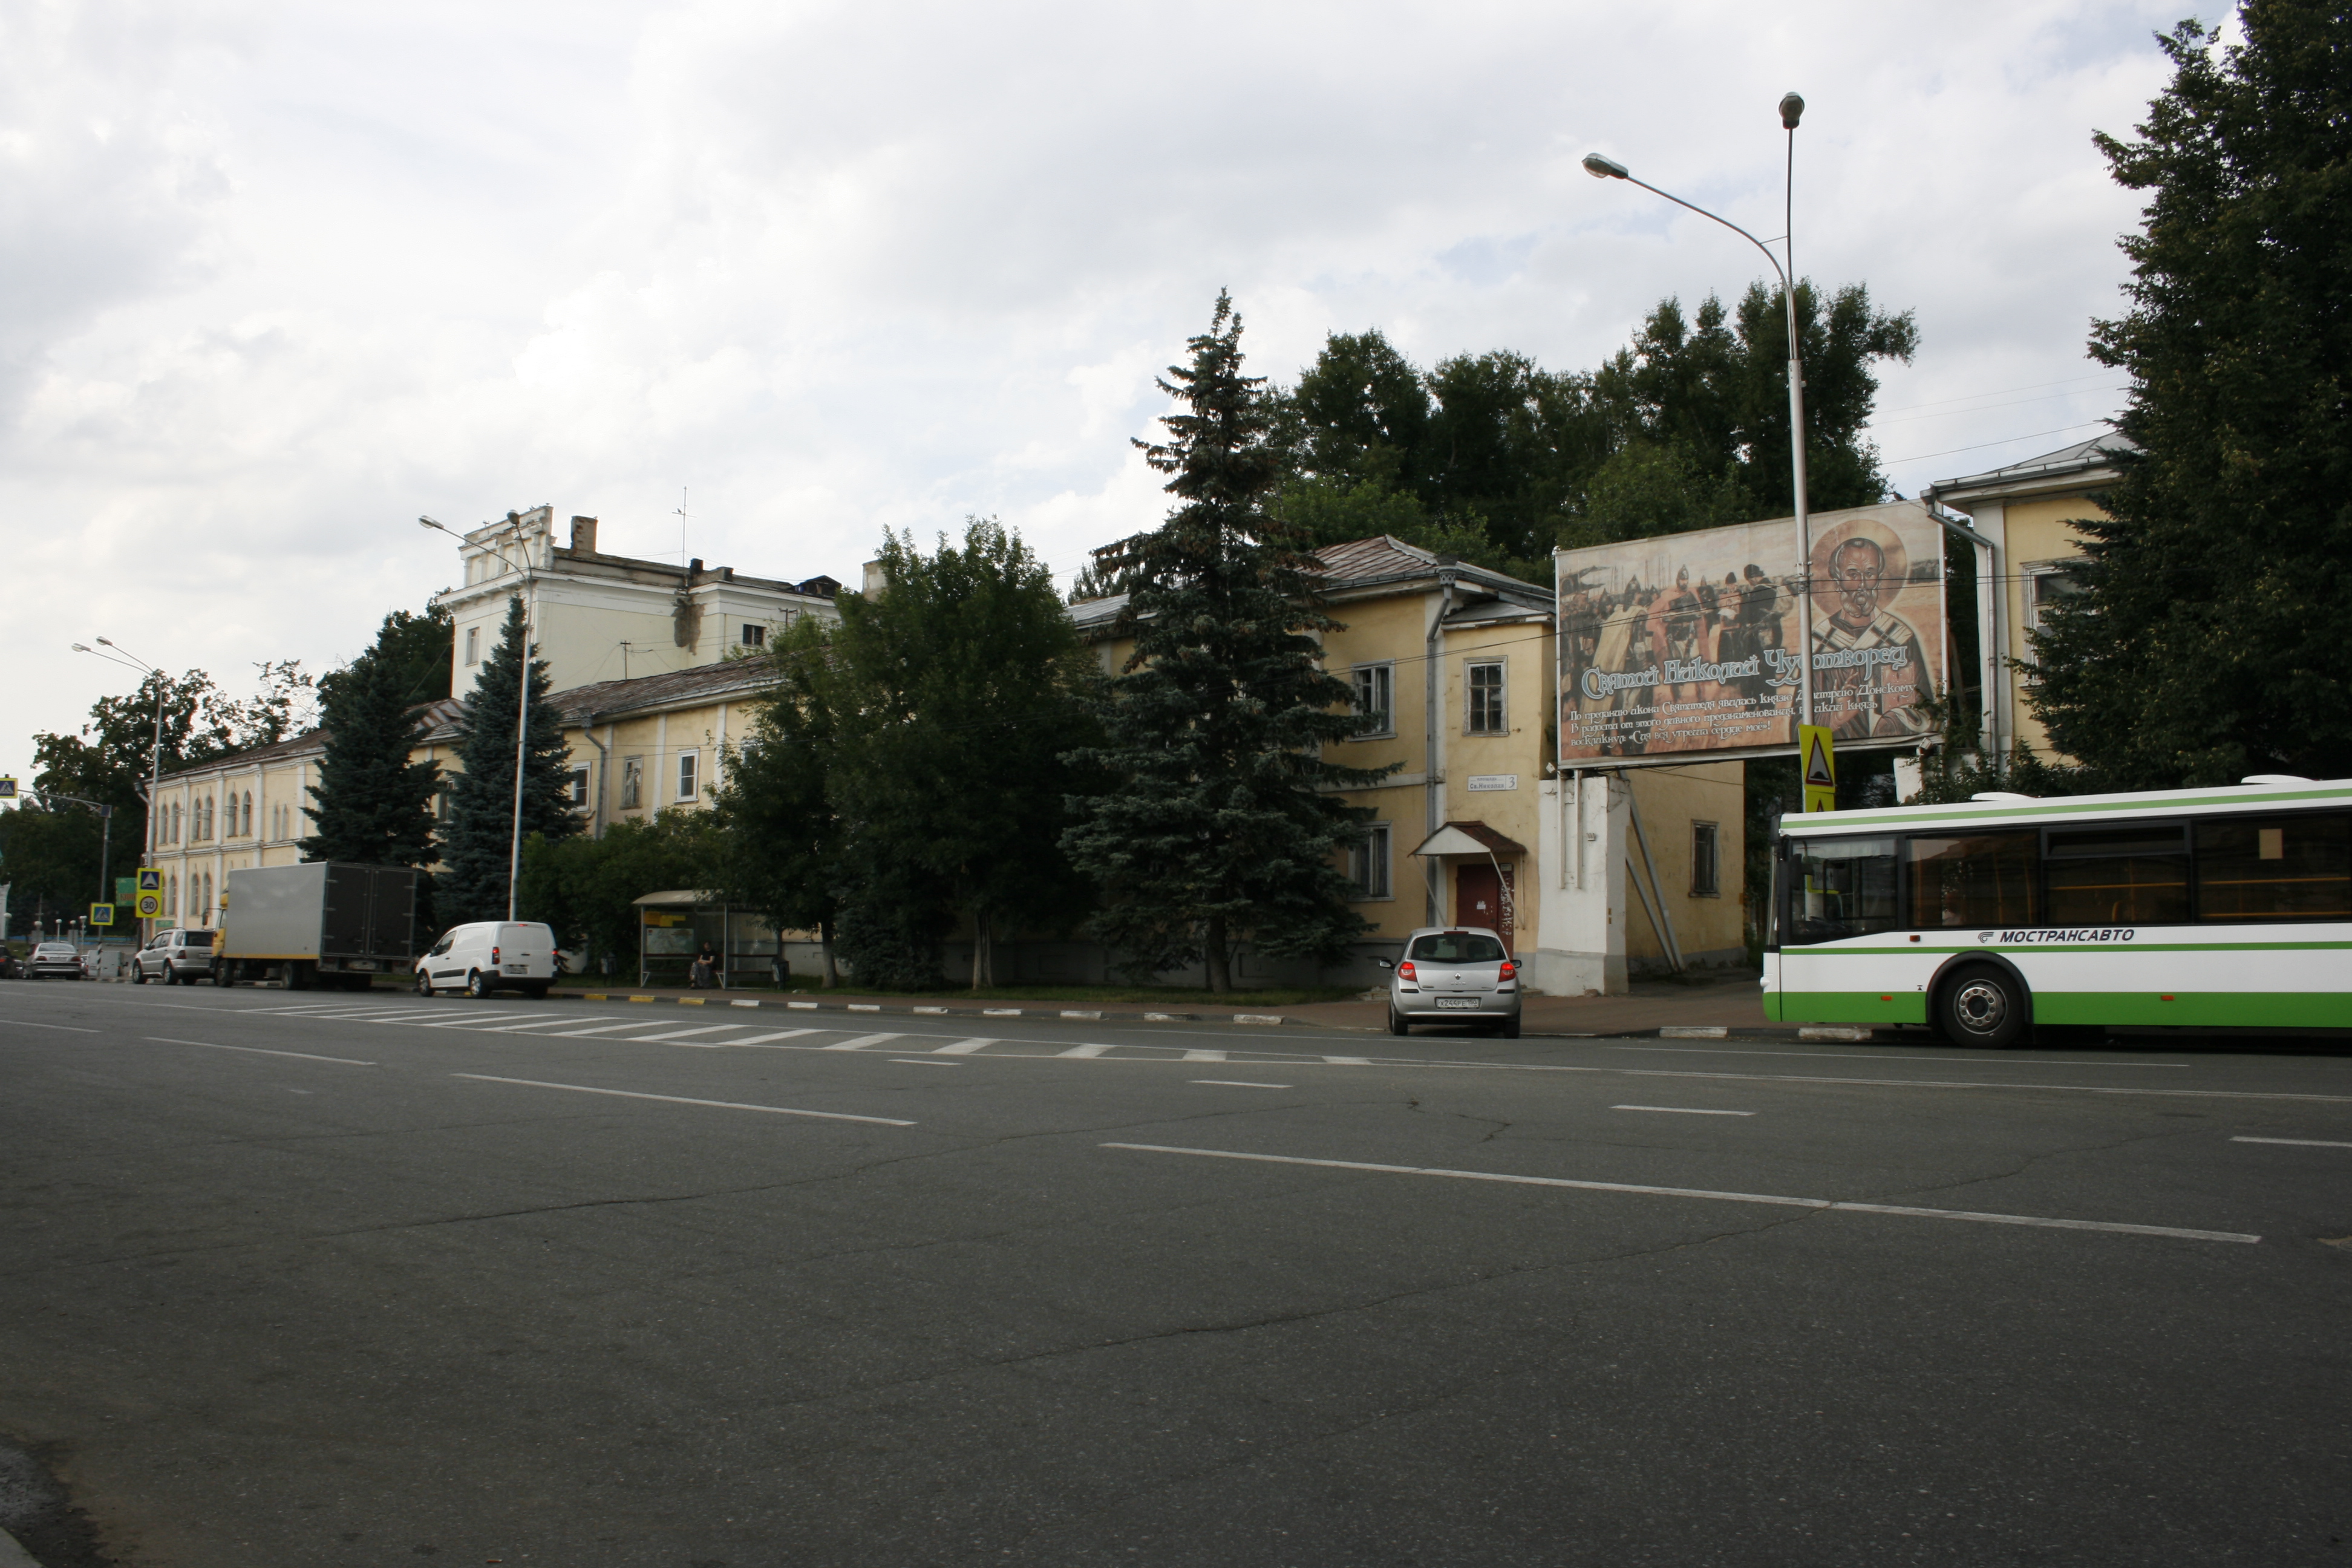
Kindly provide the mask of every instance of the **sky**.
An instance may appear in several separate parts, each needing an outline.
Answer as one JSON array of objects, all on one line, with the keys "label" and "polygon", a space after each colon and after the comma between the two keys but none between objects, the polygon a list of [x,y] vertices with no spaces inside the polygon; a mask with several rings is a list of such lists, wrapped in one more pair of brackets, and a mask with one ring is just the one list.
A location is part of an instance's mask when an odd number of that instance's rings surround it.
[{"label": "sky", "polygon": [[2116,313],[2138,199],[2108,180],[2092,133],[2129,134],[2168,74],[2154,40],[2181,0],[1598,4],[1596,0],[1203,4],[532,0],[369,6],[240,0],[0,0],[0,772],[29,778],[33,733],[71,730],[136,673],[70,649],[103,635],[142,659],[248,690],[266,659],[332,669],[458,574],[455,542],[415,526],[421,513],[462,529],[537,503],[602,519],[602,549],[798,580],[823,572],[853,584],[887,528],[929,538],[979,514],[1009,523],[1066,580],[1095,545],[1157,521],[1166,500],[1131,446],[1169,406],[1152,382],[1231,289],[1255,373],[1293,379],[1331,332],[1379,328],[1416,363],[1507,347],[1554,369],[1589,368],[1617,349],[1661,297],[1735,296],[1768,267],[1738,236],[1579,165],[1592,150],[1768,238],[1782,233],[1784,91],[1804,94],[1792,189],[1798,273],[1917,315],[1918,354],[1885,369],[1875,443],[1902,493],[2096,435],[2122,382],[2084,352],[2091,320]]}]

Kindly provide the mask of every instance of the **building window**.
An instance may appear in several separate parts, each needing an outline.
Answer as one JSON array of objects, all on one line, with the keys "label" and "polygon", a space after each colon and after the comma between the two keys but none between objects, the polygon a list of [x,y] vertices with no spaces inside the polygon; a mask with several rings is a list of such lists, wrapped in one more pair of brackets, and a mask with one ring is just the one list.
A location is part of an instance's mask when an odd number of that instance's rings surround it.
[{"label": "building window", "polygon": [[173,873],[167,879],[166,913],[175,920],[179,913],[179,893],[177,874]]},{"label": "building window", "polygon": [[470,668],[479,663],[479,627],[468,627],[465,635],[465,664]]},{"label": "building window", "polygon": [[1691,896],[1696,898],[1720,897],[1720,837],[1718,824],[1695,821],[1691,825]]},{"label": "building window", "polygon": [[1499,661],[1468,663],[1465,732],[1473,734],[1498,734],[1507,732],[1506,693],[1506,663]]},{"label": "building window", "polygon": [[746,624],[741,627],[740,645],[756,649],[764,646],[766,626],[759,624]]},{"label": "building window", "polygon": [[1360,900],[1389,899],[1391,895],[1391,829],[1389,824],[1374,824],[1368,827],[1364,842],[1349,849],[1349,874]]},{"label": "building window", "polygon": [[452,791],[452,786],[445,783],[436,793],[434,803],[434,816],[437,821],[446,822],[450,816]]},{"label": "building window", "polygon": [[253,836],[254,828],[254,815],[255,800],[252,793],[247,791],[243,797],[240,836],[249,837]]},{"label": "building window", "polygon": [[641,756],[624,757],[620,795],[620,808],[625,810],[637,809],[641,806],[644,772],[644,760]]},{"label": "building window", "polygon": [[2079,596],[2084,590],[2079,575],[2075,571],[2063,566],[2028,567],[2025,575],[2025,618],[2028,628],[2037,631],[2043,628],[2045,612],[2057,603]]},{"label": "building window", "polygon": [[589,769],[583,766],[572,769],[570,773],[570,802],[576,808],[585,808],[589,804]]},{"label": "building window", "polygon": [[183,805],[175,801],[171,807],[167,835],[167,842],[176,845],[182,841],[184,820]]},{"label": "building window", "polygon": [[1391,705],[1392,665],[1357,666],[1353,670],[1354,707],[1360,736],[1387,735],[1394,732]]},{"label": "building window", "polygon": [[698,753],[693,750],[680,752],[677,762],[677,800],[683,802],[697,799]]}]

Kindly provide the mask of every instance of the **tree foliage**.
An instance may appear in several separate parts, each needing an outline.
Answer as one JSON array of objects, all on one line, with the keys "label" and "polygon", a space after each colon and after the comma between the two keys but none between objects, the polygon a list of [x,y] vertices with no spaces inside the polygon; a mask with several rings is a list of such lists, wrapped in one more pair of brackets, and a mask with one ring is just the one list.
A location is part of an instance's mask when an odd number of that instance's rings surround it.
[{"label": "tree foliage", "polygon": [[524,843],[517,910],[521,918],[547,922],[563,944],[584,947],[590,967],[612,973],[632,973],[639,953],[639,913],[633,900],[648,893],[680,889],[709,889],[718,886],[729,848],[718,820],[706,811],[670,810],[646,820],[625,819],[614,823],[602,837],[575,835],[556,840],[535,833]]},{"label": "tree foliage", "polygon": [[1353,732],[1349,688],[1323,670],[1317,635],[1339,628],[1318,604],[1308,542],[1266,510],[1284,463],[1268,435],[1272,413],[1258,379],[1243,375],[1242,321],[1221,293],[1209,331],[1190,340],[1191,359],[1158,384],[1181,406],[1164,418],[1165,444],[1139,444],[1178,502],[1160,529],[1126,540],[1110,562],[1132,595],[1121,626],[1134,635],[1134,654],[1100,706],[1104,742],[1078,754],[1110,778],[1106,793],[1072,802],[1081,818],[1063,837],[1073,862],[1102,881],[1109,901],[1096,928],[1141,972],[1204,960],[1212,991],[1231,990],[1234,949],[1245,940],[1268,955],[1337,958],[1368,925],[1350,908],[1350,886],[1334,860],[1369,815],[1330,791],[1375,782],[1388,771],[1347,768],[1322,761],[1323,747]]},{"label": "tree foliage", "polygon": [[[435,603],[419,614],[399,609],[384,617],[374,643],[363,658],[373,657],[390,675],[389,684],[394,695],[413,705],[448,698],[454,654],[454,618],[447,608]],[[355,659],[352,667],[320,677],[316,687],[322,713],[333,704],[337,687],[360,662]]]},{"label": "tree foliage", "polygon": [[[1334,335],[1293,387],[1273,395],[1272,420],[1286,468],[1271,512],[1313,544],[1383,533],[1542,581],[1550,550],[1784,515],[1792,510],[1786,378],[1787,325],[1781,292],[1758,283],[1730,310],[1712,296],[1691,316],[1669,298],[1646,317],[1631,345],[1591,372],[1550,372],[1512,351],[1452,356],[1423,373],[1376,331]],[[1861,284],[1825,296],[1801,281],[1796,299],[1806,375],[1809,501],[1820,510],[1883,500],[1885,483],[1864,432],[1874,402],[1876,361],[1910,358],[1917,341],[1912,315],[1878,311]]]},{"label": "tree foliage", "polygon": [[2149,194],[2143,226],[2120,243],[2133,268],[2126,314],[2095,324],[2091,353],[2132,377],[2120,428],[2141,450],[2119,457],[2123,479],[2101,500],[2108,517],[2084,521],[2081,595],[2056,606],[2032,644],[2041,680],[2032,699],[2055,745],[2121,788],[2225,784],[2263,770],[2337,778],[2352,773],[2352,644],[2341,634],[2339,607],[2352,601],[2352,12],[2314,0],[2249,0],[2241,10],[2246,42],[2226,48],[2193,20],[2161,40],[2175,73],[2134,140],[2096,139],[2119,184]]},{"label": "tree foliage", "polygon": [[826,784],[834,747],[835,695],[826,622],[803,616],[769,646],[773,679],[756,709],[750,735],[730,758],[714,798],[716,816],[727,847],[711,885],[730,902],[755,911],[779,931],[816,931],[825,952],[825,984],[835,984],[833,940],[839,904],[841,822],[827,795]]},{"label": "tree foliage", "polygon": [[315,829],[301,844],[304,858],[413,867],[427,867],[438,858],[433,805],[441,773],[437,763],[411,760],[425,733],[420,700],[411,695],[418,687],[415,628],[432,622],[397,611],[384,619],[376,643],[344,668],[320,679],[323,753],[317,784],[309,792],[314,804],[304,809]]},{"label": "tree foliage", "polygon": [[[524,663],[524,615],[520,598],[513,598],[498,643],[485,660],[458,721],[457,757],[462,768],[454,780],[443,853],[448,869],[436,879],[436,916],[446,924],[503,918],[507,909],[517,771],[517,716]],[[545,661],[533,658],[528,663],[531,706],[522,768],[521,832],[558,842],[582,831],[583,824],[570,803],[570,765],[557,710],[547,701],[549,681]]]}]

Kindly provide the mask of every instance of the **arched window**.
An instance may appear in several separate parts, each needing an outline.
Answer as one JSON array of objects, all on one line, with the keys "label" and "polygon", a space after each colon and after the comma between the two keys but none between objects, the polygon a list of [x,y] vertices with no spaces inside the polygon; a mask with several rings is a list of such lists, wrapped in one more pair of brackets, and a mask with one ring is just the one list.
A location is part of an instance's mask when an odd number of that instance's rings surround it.
[{"label": "arched window", "polygon": [[209,926],[212,922],[215,906],[214,892],[214,880],[212,873],[206,872],[204,878],[205,899],[204,923]]},{"label": "arched window", "polygon": [[248,791],[244,794],[241,835],[247,837],[251,837],[254,830],[254,810],[255,801],[252,793]]},{"label": "arched window", "polygon": [[179,913],[179,898],[178,879],[176,874],[172,874],[167,880],[166,914],[176,920]]},{"label": "arched window", "polygon": [[166,842],[175,844],[181,842],[182,805],[176,802],[171,806],[166,822]]}]

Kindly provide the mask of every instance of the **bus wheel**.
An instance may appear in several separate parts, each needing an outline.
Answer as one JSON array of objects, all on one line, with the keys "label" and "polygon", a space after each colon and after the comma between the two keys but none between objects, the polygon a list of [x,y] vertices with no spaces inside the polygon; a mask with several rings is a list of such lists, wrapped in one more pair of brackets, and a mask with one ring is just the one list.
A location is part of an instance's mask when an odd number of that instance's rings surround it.
[{"label": "bus wheel", "polygon": [[2030,1009],[2021,985],[2007,973],[1990,965],[1977,965],[1961,970],[1943,987],[1938,1003],[1939,1022],[1948,1037],[1956,1043],[1989,1048],[2004,1048],[2021,1043],[2031,1027]]}]

